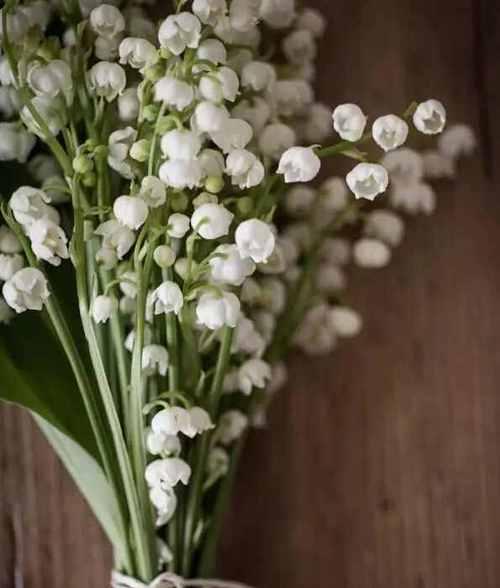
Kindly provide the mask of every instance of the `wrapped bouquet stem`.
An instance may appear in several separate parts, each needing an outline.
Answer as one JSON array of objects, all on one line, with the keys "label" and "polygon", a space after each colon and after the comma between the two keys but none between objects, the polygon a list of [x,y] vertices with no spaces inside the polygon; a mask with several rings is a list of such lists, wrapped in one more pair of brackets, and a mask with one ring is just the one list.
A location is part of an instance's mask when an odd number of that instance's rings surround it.
[{"label": "wrapped bouquet stem", "polygon": [[[452,177],[457,157],[474,149],[474,137],[465,125],[452,126],[421,154],[404,146],[411,134],[420,142],[443,131],[447,112],[437,99],[412,104],[403,114],[378,116],[367,131],[368,118],[355,103],[331,108],[315,101],[312,85],[317,41],[327,24],[316,10],[298,8],[292,0],[178,0],[157,22],[151,7],[132,1],[104,4],[94,0],[8,0],[1,12],[0,103],[0,160],[11,163],[15,185],[4,182],[0,234],[0,348],[1,396],[30,410],[84,494],[114,547],[114,588],[242,585],[207,579],[216,573],[216,549],[240,454],[250,426],[262,426],[268,402],[287,377],[283,360],[292,344],[312,354],[331,352],[341,338],[358,334],[362,319],[345,302],[346,270],[351,262],[368,269],[385,266],[405,233],[402,213],[433,212],[435,193],[426,180]],[[308,184],[319,175],[323,159],[335,157],[353,162],[348,176],[328,178],[316,190]]]}]

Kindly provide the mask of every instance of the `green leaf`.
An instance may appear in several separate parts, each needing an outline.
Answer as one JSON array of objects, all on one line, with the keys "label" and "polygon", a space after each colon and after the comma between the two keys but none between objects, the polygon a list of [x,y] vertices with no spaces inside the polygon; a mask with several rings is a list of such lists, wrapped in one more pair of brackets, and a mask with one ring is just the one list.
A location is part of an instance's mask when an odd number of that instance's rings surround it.
[{"label": "green leaf", "polygon": [[123,548],[123,544],[126,539],[127,535],[121,525],[118,504],[110,486],[101,468],[95,459],[70,438],[62,433],[55,427],[35,413],[34,416],[35,420],[70,474],[88,503],[109,539],[117,551],[118,558]]},{"label": "green leaf", "polygon": [[95,439],[79,390],[66,357],[58,341],[52,331],[42,319],[42,313],[27,312],[15,318],[9,326],[0,326],[0,399],[20,405],[39,415],[51,424],[70,437],[100,462]]}]

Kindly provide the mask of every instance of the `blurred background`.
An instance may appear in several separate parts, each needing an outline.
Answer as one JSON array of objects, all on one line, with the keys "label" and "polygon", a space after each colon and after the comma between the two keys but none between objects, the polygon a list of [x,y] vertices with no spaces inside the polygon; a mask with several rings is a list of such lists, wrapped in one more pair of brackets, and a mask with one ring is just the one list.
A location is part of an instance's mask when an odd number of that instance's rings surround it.
[{"label": "blurred background", "polygon": [[[405,240],[386,269],[356,272],[349,288],[349,297],[365,318],[363,335],[344,345],[330,358],[312,359],[296,355],[290,358],[290,382],[273,404],[267,430],[253,433],[240,472],[221,556],[221,575],[264,588],[322,586],[337,588],[498,588],[500,584],[500,383],[500,173],[499,60],[500,54],[500,3],[495,0],[307,0],[329,16],[329,29],[321,47],[318,95],[325,103],[357,102],[370,116],[403,110],[413,99],[439,98],[446,104],[450,121],[470,123],[478,134],[480,148],[475,158],[462,162],[456,181],[437,185],[438,205],[435,216],[410,221]],[[0,588],[98,588],[108,586],[110,551],[87,506],[29,418],[12,407],[0,407]]]}]

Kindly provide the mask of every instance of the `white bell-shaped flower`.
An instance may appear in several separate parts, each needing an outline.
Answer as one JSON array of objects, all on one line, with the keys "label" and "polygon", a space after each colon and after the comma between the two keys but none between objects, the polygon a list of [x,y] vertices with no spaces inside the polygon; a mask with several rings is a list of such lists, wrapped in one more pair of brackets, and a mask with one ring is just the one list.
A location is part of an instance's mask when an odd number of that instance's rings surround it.
[{"label": "white bell-shaped flower", "polygon": [[109,102],[113,101],[118,95],[122,93],[126,86],[126,75],[124,69],[119,65],[115,63],[107,61],[100,61],[93,66],[88,72],[89,86],[91,90],[99,97],[103,97]]},{"label": "white bell-shaped flower", "polygon": [[10,228],[5,225],[0,225],[0,252],[6,254],[13,254],[22,252],[23,248],[19,240],[15,234]]},{"label": "white bell-shaped flower", "polygon": [[202,168],[203,177],[216,178],[222,178],[225,170],[225,161],[223,155],[218,151],[214,149],[203,149],[199,156],[199,161]]},{"label": "white bell-shaped flower", "polygon": [[67,238],[62,228],[57,224],[46,218],[35,220],[29,227],[28,234],[33,252],[38,259],[42,259],[55,266],[60,265],[62,259],[70,258],[67,246]]},{"label": "white bell-shaped flower", "polygon": [[209,38],[201,42],[197,50],[197,58],[200,60],[208,61],[216,65],[221,64],[225,64],[227,60],[227,52],[223,43],[217,39],[213,39]]},{"label": "white bell-shaped flower", "polygon": [[227,13],[227,5],[226,0],[193,0],[192,8],[193,12],[200,20],[204,24],[212,26],[216,25]]},{"label": "white bell-shaped flower", "polygon": [[370,212],[367,217],[364,231],[367,236],[376,238],[393,247],[398,246],[401,242],[404,235],[404,222],[399,216],[390,210],[379,209]]},{"label": "white bell-shaped flower", "polygon": [[415,214],[421,212],[425,214],[431,214],[435,208],[435,195],[434,191],[430,185],[423,182],[415,182],[410,184],[396,184],[390,194],[390,199],[391,203],[394,208],[403,210],[409,214]]},{"label": "white bell-shaped flower", "polygon": [[[10,43],[16,43],[23,40],[27,33],[31,25],[30,21],[27,17],[26,13],[20,8],[15,8],[6,14],[6,22]],[[0,10],[0,40],[3,40],[4,36],[3,27],[3,11],[5,8]]]},{"label": "white bell-shaped flower", "polygon": [[297,140],[296,133],[290,126],[280,123],[273,123],[265,127],[262,131],[258,141],[259,147],[263,155],[267,156],[274,160],[279,160],[283,153],[295,145]]},{"label": "white bell-shaped flower", "polygon": [[136,87],[132,87],[124,90],[118,98],[117,105],[118,103],[118,111],[120,120],[128,123],[137,119],[139,112],[140,104]]},{"label": "white bell-shaped flower", "polygon": [[236,149],[229,154],[226,161],[226,173],[231,176],[233,185],[237,185],[241,189],[247,189],[258,185],[263,181],[265,174],[265,170],[261,161],[250,151],[243,149]]},{"label": "white bell-shaped flower", "polygon": [[188,12],[183,12],[178,14],[168,16],[162,23],[159,29],[158,37],[161,47],[167,48],[173,55],[180,55],[187,47],[192,48],[197,48],[199,44],[201,35],[201,23],[197,16]]},{"label": "white bell-shaped flower", "polygon": [[310,31],[303,29],[298,29],[288,34],[284,39],[282,43],[282,49],[285,56],[290,63],[294,65],[301,65],[309,63],[315,59],[317,51],[316,42],[314,36]]},{"label": "white bell-shaped flower", "polygon": [[438,140],[438,149],[441,154],[453,160],[454,160],[463,155],[471,155],[477,146],[477,141],[474,132],[469,125],[461,124],[455,124],[445,130]]},{"label": "white bell-shaped flower", "polygon": [[119,48],[120,64],[124,65],[128,65],[134,69],[141,70],[153,64],[157,61],[158,57],[157,51],[154,45],[147,40],[141,38],[127,37],[121,41]]},{"label": "white bell-shaped flower", "polygon": [[212,293],[206,293],[202,295],[198,301],[196,308],[196,315],[199,323],[211,330],[216,330],[222,328],[223,326],[236,327],[240,313],[240,302],[234,294],[229,292],[224,292],[220,297]]},{"label": "white bell-shaped flower", "polygon": [[11,279],[13,275],[23,268],[24,264],[24,259],[22,255],[16,254],[8,254],[0,253],[0,281],[7,281]]},{"label": "white bell-shaped flower", "polygon": [[172,488],[165,488],[159,485],[150,488],[149,495],[151,502],[157,511],[157,515],[156,524],[158,528],[168,523],[174,514],[177,507],[177,498]]},{"label": "white bell-shaped flower", "polygon": [[141,182],[139,194],[141,199],[143,199],[150,208],[157,208],[163,205],[166,201],[166,190],[164,184],[155,176],[145,176]]},{"label": "white bell-shaped flower", "polygon": [[36,138],[33,134],[29,133],[18,123],[0,122],[0,161],[11,161],[16,160],[21,163],[25,163],[30,153],[36,142]]},{"label": "white bell-shaped flower", "polygon": [[370,268],[379,268],[383,267],[389,263],[391,256],[391,252],[388,246],[384,243],[376,239],[370,238],[363,238],[355,243],[353,250],[354,261],[361,267]]},{"label": "white bell-shaped flower", "polygon": [[248,418],[241,411],[235,410],[230,410],[222,414],[220,418],[216,434],[217,438],[222,445],[229,445],[241,437],[241,436],[248,426]]},{"label": "white bell-shaped flower", "polygon": [[395,115],[392,114],[380,117],[375,120],[372,127],[372,135],[375,142],[386,152],[397,148],[404,144],[407,138],[409,130],[408,124],[402,119]]},{"label": "white bell-shaped flower", "polygon": [[161,140],[161,149],[164,156],[170,159],[191,161],[196,158],[201,148],[201,140],[199,135],[195,132],[184,129],[175,129],[164,134]]},{"label": "white bell-shaped flower", "polygon": [[360,140],[363,134],[366,125],[367,119],[360,107],[355,104],[348,103],[337,106],[334,111],[332,117],[335,131],[337,132],[342,139],[353,142]]},{"label": "white bell-shaped flower", "polygon": [[419,104],[416,109],[413,115],[413,123],[418,130],[424,134],[431,135],[441,133],[446,123],[446,111],[443,105],[440,101],[434,99],[430,99]]},{"label": "white bell-shaped flower", "polygon": [[257,23],[259,18],[259,11],[261,0],[232,0],[229,14],[231,27],[236,31],[245,33],[253,29]]},{"label": "white bell-shaped flower", "polygon": [[295,0],[261,0],[260,15],[266,24],[272,28],[279,29],[288,28],[294,20],[296,15],[296,4]]},{"label": "white bell-shaped flower", "polygon": [[347,282],[345,274],[341,267],[327,263],[320,264],[320,266],[316,274],[315,282],[318,290],[327,295],[331,295],[339,292],[345,289]]},{"label": "white bell-shaped flower", "polygon": [[274,251],[276,240],[273,232],[268,224],[258,219],[249,219],[239,224],[235,233],[235,241],[240,255],[243,259],[250,258],[256,263],[266,263]]},{"label": "white bell-shaped flower", "polygon": [[9,206],[17,222],[26,228],[38,220],[47,219],[58,225],[60,219],[59,214],[55,208],[46,204],[49,200],[48,196],[44,191],[28,186],[20,186],[12,195],[9,201]]},{"label": "white bell-shaped flower", "polygon": [[112,314],[116,311],[117,307],[117,302],[115,298],[110,296],[104,295],[99,295],[93,300],[91,308],[91,313],[94,320],[98,324],[107,322],[111,318]]},{"label": "white bell-shaped flower", "polygon": [[213,281],[217,283],[237,286],[241,286],[245,279],[255,271],[255,263],[249,258],[243,259],[240,255],[239,251],[236,245],[232,244],[224,244],[218,246],[213,253],[209,262],[211,272],[210,276]]},{"label": "white bell-shaped flower", "polygon": [[27,310],[42,310],[43,305],[49,296],[48,283],[43,273],[39,269],[28,267],[20,270],[13,275],[11,279],[4,283],[2,293],[6,303],[18,313],[21,313]]},{"label": "white bell-shaped flower", "polygon": [[115,251],[118,259],[122,259],[128,252],[134,244],[136,239],[136,235],[133,231],[116,220],[109,220],[99,225],[95,231],[95,234],[103,238],[103,246],[108,249],[111,249]]},{"label": "white bell-shaped flower", "polygon": [[98,36],[106,38],[111,38],[115,37],[125,30],[125,20],[119,9],[112,5],[108,4],[101,4],[92,10],[90,14],[90,26],[94,33]]},{"label": "white bell-shaped flower", "polygon": [[421,154],[409,148],[403,147],[387,154],[382,158],[381,163],[388,172],[393,183],[404,184],[408,184],[420,181],[423,177],[424,171],[424,167]]},{"label": "white bell-shaped flower", "polygon": [[309,213],[311,210],[317,194],[315,190],[305,185],[297,185],[287,192],[285,196],[284,203],[285,210],[290,216],[297,217],[302,217]]},{"label": "white bell-shaped flower", "polygon": [[204,239],[210,240],[219,238],[227,235],[234,215],[221,205],[209,203],[198,207],[194,212],[191,218],[191,227]]},{"label": "white bell-shaped flower", "polygon": [[[449,179],[453,178],[456,172],[455,160],[450,157],[445,155],[436,149],[429,149],[421,152],[425,177],[432,180],[445,179]],[[439,137],[442,138],[446,133],[446,131]]]},{"label": "white bell-shaped flower", "polygon": [[389,180],[388,174],[385,168],[379,164],[359,163],[347,174],[346,179],[347,184],[357,200],[363,198],[372,201],[380,194],[384,192],[387,188]]},{"label": "white bell-shaped flower", "polygon": [[326,19],[319,10],[312,8],[305,8],[298,16],[295,22],[295,25],[297,29],[307,30],[313,34],[313,36],[317,38],[323,36],[326,29],[327,23]]},{"label": "white bell-shaped flower", "polygon": [[191,474],[191,468],[186,462],[179,458],[171,457],[153,461],[146,468],[145,477],[147,482],[150,487],[171,488],[175,487],[180,482],[185,485],[188,484]]},{"label": "white bell-shaped flower", "polygon": [[63,95],[68,105],[72,104],[73,98],[73,89],[72,74],[70,66],[64,60],[53,60],[45,65],[38,63],[29,69],[27,76],[27,80],[28,84],[35,94],[39,96],[46,96],[50,98],[54,98],[59,95]]},{"label": "white bell-shaped flower", "polygon": [[199,161],[195,159],[189,160],[172,159],[164,162],[160,167],[159,172],[159,176],[166,186],[176,189],[181,190],[188,188],[192,189],[201,185],[202,175],[202,169]]},{"label": "white bell-shaped flower", "polygon": [[190,220],[188,216],[180,213],[174,213],[169,216],[167,226],[167,234],[171,237],[182,239],[189,230],[190,224]]},{"label": "white bell-shaped flower", "polygon": [[331,124],[332,111],[330,107],[318,102],[313,104],[312,104],[308,111],[306,120],[301,129],[302,135],[306,141],[314,144],[321,143],[331,135]]},{"label": "white bell-shaped flower", "polygon": [[153,344],[144,346],[142,353],[142,358],[141,365],[143,372],[147,377],[157,373],[162,376],[165,376],[167,372],[169,361],[169,355],[167,350],[164,346]]},{"label": "white bell-shaped flower", "polygon": [[133,230],[139,229],[147,219],[149,212],[148,206],[145,201],[141,198],[133,196],[128,196],[124,195],[117,198],[114,203],[113,208],[114,215],[121,224]]},{"label": "white bell-shaped flower", "polygon": [[250,124],[243,120],[239,119],[227,119],[223,122],[219,131],[214,132],[210,135],[213,141],[223,152],[227,154],[236,149],[244,149],[252,139],[253,135],[253,130]]},{"label": "white bell-shaped flower", "polygon": [[314,101],[314,93],[311,84],[305,80],[297,79],[284,79],[276,82],[270,89],[271,96],[275,106],[276,112],[283,116],[288,117],[303,115],[307,114],[307,110]]},{"label": "white bell-shaped flower", "polygon": [[97,263],[103,267],[103,269],[108,270],[108,271],[115,268],[118,262],[118,258],[117,253],[114,249],[107,247],[102,247],[97,250],[95,257]]},{"label": "white bell-shaped flower", "polygon": [[216,105],[209,101],[201,101],[196,107],[192,120],[192,125],[193,129],[201,133],[215,133],[220,132],[226,122],[229,118],[229,115],[227,111],[224,107]]},{"label": "white bell-shaped flower", "polygon": [[227,67],[221,67],[216,71],[201,77],[199,84],[199,92],[204,99],[217,103],[221,103],[225,101],[234,102],[239,92],[239,79],[236,73],[231,69]]},{"label": "white bell-shaped flower", "polygon": [[315,152],[313,147],[293,147],[285,151],[281,157],[277,173],[283,175],[286,183],[303,182],[308,182],[315,178],[319,172],[321,167],[321,161]]},{"label": "white bell-shaped flower", "polygon": [[257,96],[251,101],[246,99],[239,101],[237,105],[233,108],[232,113],[233,117],[242,119],[247,121],[252,127],[255,135],[259,135],[262,130],[271,117],[271,106],[262,98]]},{"label": "white bell-shaped flower", "polygon": [[181,452],[181,446],[179,438],[175,435],[171,435],[156,431],[151,430],[147,432],[146,442],[146,446],[149,453],[153,455],[158,455],[165,454],[169,456],[178,456]]},{"label": "white bell-shaped flower", "polygon": [[254,387],[259,388],[264,388],[271,378],[271,366],[266,362],[257,358],[249,359],[239,368],[238,375],[238,380],[239,390],[246,395],[250,395]]},{"label": "white bell-shaped flower", "polygon": [[357,312],[350,308],[342,306],[334,306],[330,312],[330,319],[336,333],[340,337],[352,337],[358,335],[362,328],[362,321],[361,316]]},{"label": "white bell-shaped flower", "polygon": [[169,106],[181,112],[191,105],[194,99],[194,90],[192,86],[186,82],[167,75],[157,81],[154,88],[155,100],[163,102]]},{"label": "white bell-shaped flower", "polygon": [[119,37],[112,38],[108,37],[96,37],[94,44],[94,51],[96,58],[102,61],[112,62],[118,58],[119,54],[119,47],[120,41]]},{"label": "white bell-shaped flower", "polygon": [[243,87],[253,90],[255,92],[261,92],[268,89],[273,85],[277,78],[275,69],[270,63],[259,61],[251,61],[243,67],[241,75],[241,82]]},{"label": "white bell-shaped flower", "polygon": [[25,106],[21,110],[21,118],[29,131],[44,139],[46,135],[45,130],[39,125],[38,118],[42,119],[51,134],[57,136],[67,122],[66,113],[64,106],[64,100],[59,97],[54,99],[43,95],[34,97],[31,101],[31,105],[38,115],[37,119],[34,118],[32,110]]},{"label": "white bell-shaped flower", "polygon": [[266,346],[266,342],[263,337],[257,329],[256,325],[253,321],[241,314],[236,328],[234,332],[231,350],[232,353],[244,353],[250,355],[260,356],[264,353]]},{"label": "white bell-shaped flower", "polygon": [[164,281],[158,288],[153,291],[149,299],[148,303],[154,308],[154,315],[175,313],[177,316],[182,309],[184,302],[183,294],[179,286],[174,281]]}]

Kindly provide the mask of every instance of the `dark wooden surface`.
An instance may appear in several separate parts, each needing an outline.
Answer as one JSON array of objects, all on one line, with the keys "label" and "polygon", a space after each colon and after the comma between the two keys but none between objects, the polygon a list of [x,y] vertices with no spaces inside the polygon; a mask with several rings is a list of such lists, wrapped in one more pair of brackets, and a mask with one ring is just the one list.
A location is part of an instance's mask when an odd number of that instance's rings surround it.
[{"label": "dark wooden surface", "polygon": [[[269,430],[253,435],[244,460],[222,550],[222,573],[263,588],[319,586],[339,588],[497,588],[500,584],[500,289],[500,202],[498,165],[500,161],[499,5],[493,0],[416,1],[405,0],[314,0],[330,17],[329,33],[323,44],[319,78],[322,98],[332,104],[356,100],[371,114],[398,111],[413,98],[439,97],[447,104],[451,119],[470,122],[479,133],[481,148],[477,158],[462,165],[457,183],[440,188],[437,215],[413,222],[403,245],[387,269],[356,275],[351,288],[352,299],[364,313],[366,327],[361,337],[345,345],[331,358],[309,360],[295,355],[290,361],[291,382],[272,407]],[[111,553],[81,498],[29,418],[13,408],[0,409],[0,588],[98,588],[106,586]]]}]

